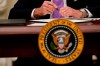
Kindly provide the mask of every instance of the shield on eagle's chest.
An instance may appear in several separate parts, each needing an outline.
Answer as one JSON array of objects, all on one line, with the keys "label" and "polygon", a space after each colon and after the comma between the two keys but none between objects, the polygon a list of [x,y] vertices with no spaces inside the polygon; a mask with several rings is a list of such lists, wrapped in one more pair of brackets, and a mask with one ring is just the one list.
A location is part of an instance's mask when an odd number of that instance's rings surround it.
[{"label": "shield on eagle's chest", "polygon": [[64,45],[64,42],[58,42],[58,45],[60,49],[63,49]]}]

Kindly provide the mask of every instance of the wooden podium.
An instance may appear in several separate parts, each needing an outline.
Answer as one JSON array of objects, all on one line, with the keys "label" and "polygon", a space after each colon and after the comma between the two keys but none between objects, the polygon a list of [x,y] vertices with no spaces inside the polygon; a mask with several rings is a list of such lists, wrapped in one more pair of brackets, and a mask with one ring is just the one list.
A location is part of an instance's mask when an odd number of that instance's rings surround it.
[{"label": "wooden podium", "polygon": [[[35,57],[37,57],[39,61],[36,62],[41,63],[42,61],[42,59],[44,59],[40,53],[39,49],[38,48],[38,37],[39,33],[42,28],[42,26],[20,26],[22,25],[18,26],[9,26],[5,25],[7,26],[0,26],[0,57],[19,57],[24,58],[22,57],[26,58],[27,56],[27,59]],[[80,23],[76,23],[79,27],[83,33],[84,34],[84,38],[85,42],[83,51],[79,58],[74,61],[75,62],[69,63],[72,64],[93,64],[92,57],[92,55],[96,55],[98,58],[96,62],[98,64],[100,64],[99,62],[100,60],[100,21],[96,21],[94,22]],[[43,60],[45,61],[48,63],[50,63],[46,61],[47,60]],[[40,57],[41,61],[39,59]]]}]

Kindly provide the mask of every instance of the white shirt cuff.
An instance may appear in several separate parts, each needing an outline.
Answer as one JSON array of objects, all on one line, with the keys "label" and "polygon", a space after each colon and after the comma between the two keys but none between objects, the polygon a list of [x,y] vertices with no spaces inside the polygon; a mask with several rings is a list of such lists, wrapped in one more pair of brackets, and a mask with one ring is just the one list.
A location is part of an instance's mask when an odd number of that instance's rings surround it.
[{"label": "white shirt cuff", "polygon": [[87,10],[88,16],[88,17],[92,17],[93,16],[91,12],[87,9],[85,7],[86,12]]},{"label": "white shirt cuff", "polygon": [[35,9],[33,9],[31,14],[31,18],[34,19],[35,18],[33,14],[34,14]]}]

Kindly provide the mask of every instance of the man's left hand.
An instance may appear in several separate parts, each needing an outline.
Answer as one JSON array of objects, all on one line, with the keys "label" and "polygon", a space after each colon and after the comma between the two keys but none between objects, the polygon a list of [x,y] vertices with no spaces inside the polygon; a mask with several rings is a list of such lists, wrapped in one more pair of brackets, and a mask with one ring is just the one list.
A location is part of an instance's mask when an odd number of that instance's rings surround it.
[{"label": "man's left hand", "polygon": [[59,11],[62,16],[67,17],[69,17],[80,18],[84,15],[83,14],[80,10],[77,10],[67,6],[65,6],[59,9],[61,10]]}]

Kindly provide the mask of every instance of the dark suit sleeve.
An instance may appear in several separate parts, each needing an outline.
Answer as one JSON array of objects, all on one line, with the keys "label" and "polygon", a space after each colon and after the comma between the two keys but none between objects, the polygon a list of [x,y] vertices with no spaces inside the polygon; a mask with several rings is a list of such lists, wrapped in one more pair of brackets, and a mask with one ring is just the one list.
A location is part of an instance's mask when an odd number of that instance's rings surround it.
[{"label": "dark suit sleeve", "polygon": [[18,1],[10,11],[9,16],[8,18],[11,19],[31,19],[31,14],[33,9],[39,7],[40,7],[43,2],[43,0],[18,0]]},{"label": "dark suit sleeve", "polygon": [[96,5],[93,7],[89,7],[87,8],[92,14],[94,18],[100,18],[100,5]]},{"label": "dark suit sleeve", "polygon": [[91,0],[87,0],[85,1],[86,7],[92,14],[94,18],[100,18],[100,0],[93,0],[89,1]]},{"label": "dark suit sleeve", "polygon": [[94,18],[98,18],[99,17],[100,19],[100,0],[75,0],[77,1],[71,0],[67,0],[67,5],[75,9],[87,8],[93,15]]}]

